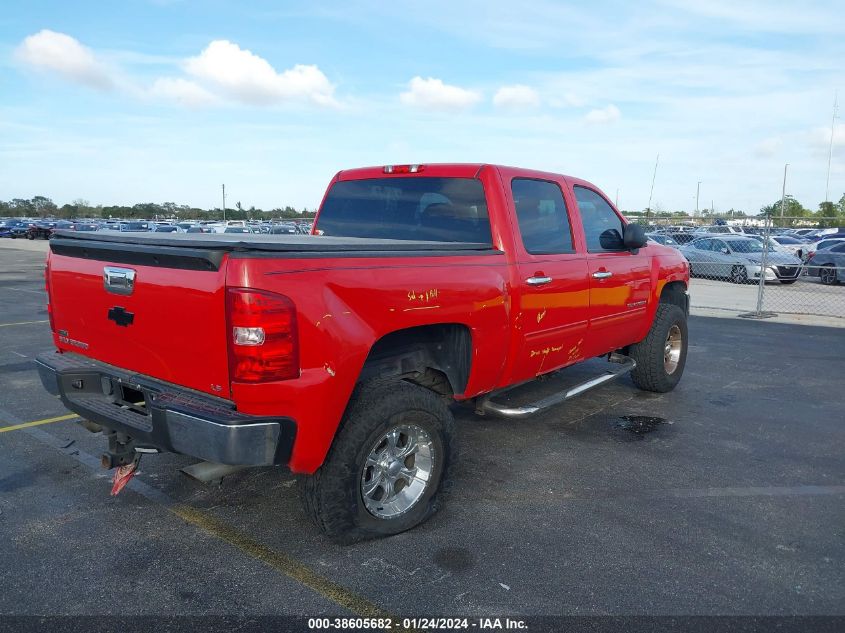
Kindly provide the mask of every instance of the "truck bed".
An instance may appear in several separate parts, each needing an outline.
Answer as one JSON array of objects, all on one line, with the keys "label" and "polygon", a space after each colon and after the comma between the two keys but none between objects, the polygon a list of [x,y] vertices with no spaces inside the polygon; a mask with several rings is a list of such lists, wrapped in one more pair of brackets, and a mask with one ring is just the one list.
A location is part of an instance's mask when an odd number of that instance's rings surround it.
[{"label": "truck bed", "polygon": [[467,242],[447,242],[299,235],[240,234],[236,233],[224,234],[196,233],[192,234],[128,232],[80,232],[57,230],[54,236],[54,244],[71,245],[77,242],[84,243],[97,242],[169,247],[185,247],[201,249],[232,251],[246,250],[284,252],[316,252],[327,253],[364,251],[368,252],[425,251],[472,251],[495,250],[490,244]]},{"label": "truck bed", "polygon": [[481,243],[420,241],[299,235],[227,234],[163,234],[136,232],[80,232],[57,230],[51,241],[51,251],[60,255],[138,265],[149,265],[191,270],[218,270],[225,253],[237,253],[292,258],[337,257],[422,256],[431,255],[500,253],[492,245]]}]

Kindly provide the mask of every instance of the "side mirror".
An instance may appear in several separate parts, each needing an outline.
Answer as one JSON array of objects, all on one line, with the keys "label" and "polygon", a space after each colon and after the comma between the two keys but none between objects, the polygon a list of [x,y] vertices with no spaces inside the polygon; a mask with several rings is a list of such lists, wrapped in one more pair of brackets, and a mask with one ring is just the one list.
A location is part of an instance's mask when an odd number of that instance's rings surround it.
[{"label": "side mirror", "polygon": [[610,251],[623,250],[627,248],[622,237],[617,229],[607,229],[601,233],[599,237],[600,246],[604,250]]},{"label": "side mirror", "polygon": [[635,250],[644,247],[647,242],[647,237],[643,228],[641,225],[634,223],[630,223],[625,226],[624,230],[623,241],[624,247],[630,250]]}]

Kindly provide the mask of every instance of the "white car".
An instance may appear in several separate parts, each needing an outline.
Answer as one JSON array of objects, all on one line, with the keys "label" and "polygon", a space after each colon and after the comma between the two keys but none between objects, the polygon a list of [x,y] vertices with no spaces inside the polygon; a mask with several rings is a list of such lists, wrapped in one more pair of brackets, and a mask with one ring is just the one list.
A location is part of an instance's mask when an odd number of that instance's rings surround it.
[{"label": "white car", "polygon": [[800,258],[807,252],[808,243],[797,238],[786,235],[774,235],[770,238],[784,249],[787,251]]}]

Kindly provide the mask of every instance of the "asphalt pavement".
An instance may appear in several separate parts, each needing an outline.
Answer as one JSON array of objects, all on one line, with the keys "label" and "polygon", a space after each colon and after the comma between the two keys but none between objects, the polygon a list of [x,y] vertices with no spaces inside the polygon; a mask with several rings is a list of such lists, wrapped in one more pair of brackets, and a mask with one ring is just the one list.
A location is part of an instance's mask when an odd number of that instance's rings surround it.
[{"label": "asphalt pavement", "polygon": [[[245,470],[225,478],[220,486],[198,484],[178,471],[196,460],[176,455],[144,456],[138,477],[122,495],[110,498],[110,474],[97,466],[105,442],[70,419],[34,424],[69,414],[41,385],[31,359],[51,345],[43,287],[43,253],[0,243],[0,557],[0,614],[394,615],[401,617],[429,615],[845,615],[845,390],[845,335],[837,328],[692,316],[687,373],[675,392],[659,395],[638,391],[627,377],[532,419],[517,422],[478,417],[465,408],[455,407],[462,453],[456,486],[442,511],[422,527],[395,537],[343,547],[326,540],[312,527],[299,507],[293,476],[279,468]],[[525,387],[513,396],[515,402],[550,393],[595,371],[594,361]]]}]

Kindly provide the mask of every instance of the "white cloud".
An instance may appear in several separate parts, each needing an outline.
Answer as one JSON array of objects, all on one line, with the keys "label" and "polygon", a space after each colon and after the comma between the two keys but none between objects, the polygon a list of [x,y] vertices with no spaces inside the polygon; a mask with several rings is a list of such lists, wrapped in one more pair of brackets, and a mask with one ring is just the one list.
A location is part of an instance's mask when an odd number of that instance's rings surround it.
[{"label": "white cloud", "polygon": [[605,124],[612,123],[620,119],[621,115],[620,111],[614,104],[610,104],[604,108],[596,109],[591,110],[584,118],[585,122],[592,124]]},{"label": "white cloud", "polygon": [[416,75],[408,84],[409,90],[400,94],[400,101],[407,105],[442,110],[459,110],[468,108],[479,102],[482,97],[479,93],[456,86],[445,84],[442,80],[434,78],[424,79]]},{"label": "white cloud", "polygon": [[[831,127],[818,127],[813,130],[811,134],[811,142],[814,146],[828,148],[831,142]],[[832,142],[834,147],[845,146],[845,124],[838,123],[834,126]]]},{"label": "white cloud", "polygon": [[777,154],[783,144],[782,140],[779,138],[767,138],[757,144],[755,148],[755,154],[760,157],[765,158],[770,158]]},{"label": "white cloud", "polygon": [[181,78],[159,78],[153,84],[148,93],[152,96],[174,101],[188,108],[197,108],[213,104],[217,99],[203,87],[191,81]]},{"label": "white cloud", "polygon": [[561,97],[556,97],[549,100],[549,105],[556,108],[575,107],[582,107],[586,105],[586,100],[581,96],[571,92],[567,92]]},{"label": "white cloud", "polygon": [[68,80],[101,90],[113,89],[113,81],[104,65],[96,57],[93,52],[74,38],[65,34],[45,29],[26,37],[15,51],[16,56],[21,62],[38,69],[53,72]]},{"label": "white cloud", "polygon": [[226,40],[214,40],[198,56],[190,58],[185,62],[185,70],[189,74],[237,100],[254,105],[267,105],[295,101],[309,101],[321,105],[337,105],[333,95],[334,87],[316,65],[297,65],[280,73],[265,59]]},{"label": "white cloud", "polygon": [[496,93],[493,98],[494,106],[512,109],[530,108],[539,106],[541,101],[538,92],[529,86],[518,84],[502,86]]}]

